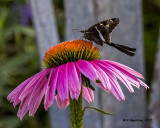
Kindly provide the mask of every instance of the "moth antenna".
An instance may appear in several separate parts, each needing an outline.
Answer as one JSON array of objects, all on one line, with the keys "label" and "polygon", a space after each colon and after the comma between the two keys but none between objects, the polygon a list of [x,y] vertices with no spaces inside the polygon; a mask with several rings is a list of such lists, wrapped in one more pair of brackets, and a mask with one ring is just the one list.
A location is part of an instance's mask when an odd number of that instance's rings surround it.
[{"label": "moth antenna", "polygon": [[76,33],[81,31],[77,29],[72,29],[72,31],[75,31],[74,34],[76,40]]},{"label": "moth antenna", "polygon": [[79,32],[81,31],[77,29],[73,29],[71,30],[76,32],[74,33]]},{"label": "moth antenna", "polygon": [[72,29],[72,31],[78,30],[79,31],[78,29]]}]

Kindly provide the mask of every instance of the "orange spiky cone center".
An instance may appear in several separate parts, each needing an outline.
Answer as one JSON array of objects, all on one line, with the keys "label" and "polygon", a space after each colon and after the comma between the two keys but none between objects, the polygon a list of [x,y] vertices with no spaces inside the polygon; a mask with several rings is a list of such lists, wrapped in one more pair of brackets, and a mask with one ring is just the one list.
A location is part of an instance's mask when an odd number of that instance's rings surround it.
[{"label": "orange spiky cone center", "polygon": [[43,59],[43,66],[45,66],[47,68],[55,67],[69,62],[75,62],[73,61],[83,60],[90,61],[99,59],[99,58],[101,55],[100,50],[99,52],[98,48],[94,47],[92,43],[88,41],[84,40],[75,40],[71,41],[66,41],[59,44],[50,48],[45,54],[44,58]]}]

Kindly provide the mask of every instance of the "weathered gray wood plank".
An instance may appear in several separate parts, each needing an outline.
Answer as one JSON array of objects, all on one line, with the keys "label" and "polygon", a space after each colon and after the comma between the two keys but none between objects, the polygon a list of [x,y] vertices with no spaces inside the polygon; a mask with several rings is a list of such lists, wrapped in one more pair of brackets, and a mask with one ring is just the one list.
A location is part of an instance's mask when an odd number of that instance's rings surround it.
[{"label": "weathered gray wood plank", "polygon": [[[112,41],[116,43],[123,44],[128,46],[137,48],[137,50],[135,56],[133,57],[128,56],[113,48],[109,47],[103,47],[103,59],[108,59],[116,61],[131,67],[144,75],[144,63],[143,42],[142,37],[143,39],[142,20],[142,14],[141,8],[142,10],[142,5],[141,0],[132,0],[134,1],[126,0],[106,0],[105,8],[106,16],[110,18],[113,17],[119,17],[120,19],[120,23],[113,33],[112,36]],[[107,95],[104,91],[102,94],[102,99],[103,109],[110,112],[110,111],[113,112],[117,113],[113,116],[103,116],[103,128],[135,128],[135,127],[139,128],[143,127],[144,123],[145,122],[136,122],[134,123],[129,121],[124,123],[123,119],[145,119],[145,108],[146,110],[145,101],[145,90],[142,86],[139,90],[135,88],[135,93],[131,94],[130,93],[123,84],[121,86],[125,95],[126,99],[125,101],[120,102],[113,97],[112,94]]]},{"label": "weathered gray wood plank", "polygon": [[[54,12],[51,0],[30,0],[30,3],[32,8],[34,25],[36,32],[37,44],[39,53],[40,61],[41,64],[42,60],[42,59],[47,49],[48,49],[52,46],[57,45],[55,44],[59,43],[59,38],[57,32],[57,28],[56,26]],[[68,114],[66,110],[61,111],[58,107],[56,102],[54,102],[54,104],[50,109],[49,107],[50,122],[52,127],[55,128],[68,128],[72,127],[68,123],[70,120],[67,115]]]},{"label": "weathered gray wood plank", "polygon": [[[77,32],[74,36],[74,31],[71,30],[73,29],[77,29],[79,30],[87,28],[91,25],[97,22],[97,18],[95,18],[95,5],[93,0],[65,0],[64,2],[65,7],[66,19],[66,38],[67,40],[80,39],[82,35],[83,34],[81,34]],[[99,113],[93,110],[88,109],[85,113],[83,120],[84,118],[84,128],[101,128],[101,117]],[[99,91],[97,87],[96,88],[96,92],[94,92],[95,96],[95,99],[93,104],[89,104],[91,105],[99,108]],[[88,105],[86,101],[84,101],[83,103],[83,107],[84,106]],[[101,2],[101,0],[98,1]]]}]

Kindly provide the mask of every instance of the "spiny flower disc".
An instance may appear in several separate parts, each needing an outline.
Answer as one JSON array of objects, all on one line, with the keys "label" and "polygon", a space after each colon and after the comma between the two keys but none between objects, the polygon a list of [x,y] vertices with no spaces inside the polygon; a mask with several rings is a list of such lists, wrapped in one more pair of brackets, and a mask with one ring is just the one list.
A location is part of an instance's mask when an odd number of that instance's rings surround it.
[{"label": "spiny flower disc", "polygon": [[66,41],[59,44],[50,48],[45,54],[43,61],[43,66],[45,66],[47,68],[55,67],[66,63],[68,62],[72,62],[80,60],[85,60],[89,61],[96,60],[101,56],[100,50],[99,52],[98,48],[94,47],[92,43],[88,41],[84,40],[74,40],[72,41]]}]

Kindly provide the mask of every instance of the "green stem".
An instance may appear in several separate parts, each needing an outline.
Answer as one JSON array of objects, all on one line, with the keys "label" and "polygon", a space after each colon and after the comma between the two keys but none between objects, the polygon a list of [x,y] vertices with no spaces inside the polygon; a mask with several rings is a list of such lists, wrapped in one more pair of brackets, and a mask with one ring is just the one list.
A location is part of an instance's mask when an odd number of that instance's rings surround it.
[{"label": "green stem", "polygon": [[71,127],[74,128],[83,128],[83,117],[82,102],[82,89],[81,92],[79,96],[78,101],[75,99],[72,100],[71,97],[69,98],[70,102],[70,109],[71,123]]}]

